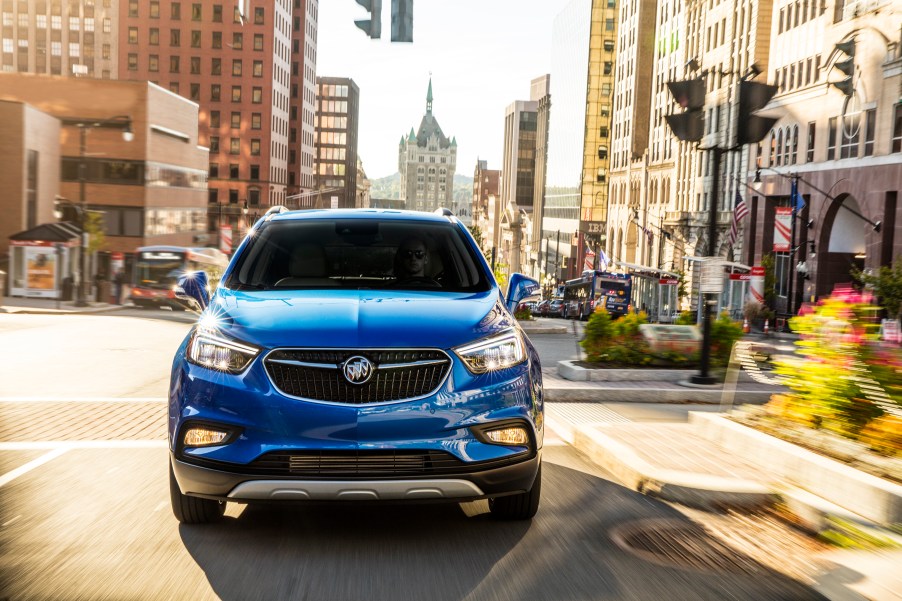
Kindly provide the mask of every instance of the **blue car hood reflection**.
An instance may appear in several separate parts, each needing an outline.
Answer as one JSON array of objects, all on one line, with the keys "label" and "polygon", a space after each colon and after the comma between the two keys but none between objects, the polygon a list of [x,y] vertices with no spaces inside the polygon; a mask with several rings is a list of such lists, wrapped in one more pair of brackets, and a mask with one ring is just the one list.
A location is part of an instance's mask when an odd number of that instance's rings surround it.
[{"label": "blue car hood reflection", "polygon": [[249,292],[219,289],[206,312],[216,317],[225,335],[268,348],[287,346],[345,348],[419,347],[448,349],[491,334],[514,325],[513,319],[503,307],[497,290],[475,293],[454,293],[430,291],[341,290],[308,290]]}]

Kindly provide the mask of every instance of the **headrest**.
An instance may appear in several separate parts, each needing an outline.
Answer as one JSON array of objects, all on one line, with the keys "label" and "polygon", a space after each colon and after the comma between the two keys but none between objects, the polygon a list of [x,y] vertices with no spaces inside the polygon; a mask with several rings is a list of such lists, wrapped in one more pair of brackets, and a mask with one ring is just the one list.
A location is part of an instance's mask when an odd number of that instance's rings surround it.
[{"label": "headrest", "polygon": [[289,263],[289,272],[292,277],[322,277],[326,276],[326,258],[323,249],[318,245],[307,243],[296,247],[292,252]]}]

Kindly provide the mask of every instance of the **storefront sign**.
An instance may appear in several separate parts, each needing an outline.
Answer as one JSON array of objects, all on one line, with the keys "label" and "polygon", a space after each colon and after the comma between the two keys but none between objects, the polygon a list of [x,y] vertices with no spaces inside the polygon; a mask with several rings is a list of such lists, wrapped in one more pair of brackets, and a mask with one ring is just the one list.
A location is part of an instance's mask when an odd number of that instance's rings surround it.
[{"label": "storefront sign", "polygon": [[660,278],[659,280],[659,284],[664,285],[678,285],[679,283],[679,279],[677,278]]},{"label": "storefront sign", "polygon": [[751,281],[752,277],[752,274],[748,274],[730,273],[730,280],[737,281]]}]

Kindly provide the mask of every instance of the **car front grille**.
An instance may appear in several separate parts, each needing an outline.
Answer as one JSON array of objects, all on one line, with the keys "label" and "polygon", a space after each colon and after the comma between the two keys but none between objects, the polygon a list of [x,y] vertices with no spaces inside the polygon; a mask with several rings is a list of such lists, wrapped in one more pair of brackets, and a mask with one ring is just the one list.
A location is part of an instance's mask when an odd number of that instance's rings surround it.
[{"label": "car front grille", "polygon": [[[451,369],[451,360],[444,352],[432,349],[409,350],[339,350],[283,349],[269,353],[264,362],[265,368],[273,383],[279,391],[289,396],[312,400],[352,404],[380,403],[419,398],[434,393],[445,379]],[[363,384],[352,384],[344,376],[342,365],[349,359],[356,356],[365,357],[374,365],[374,372],[370,380]]]},{"label": "car front grille", "polygon": [[190,456],[183,456],[184,461],[217,470],[248,475],[294,478],[335,478],[342,479],[430,477],[472,473],[519,463],[534,456],[532,449],[503,458],[477,462],[465,462],[444,451],[417,450],[324,450],[311,451],[272,452],[262,455],[248,465],[238,465]]}]

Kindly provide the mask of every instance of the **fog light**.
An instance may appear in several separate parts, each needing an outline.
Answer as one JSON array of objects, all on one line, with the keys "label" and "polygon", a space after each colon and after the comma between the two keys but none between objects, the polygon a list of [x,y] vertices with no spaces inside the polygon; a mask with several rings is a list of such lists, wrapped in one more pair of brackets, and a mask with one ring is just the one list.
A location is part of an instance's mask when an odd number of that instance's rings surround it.
[{"label": "fog light", "polygon": [[485,432],[486,437],[494,443],[513,445],[526,445],[529,441],[528,435],[525,429],[521,427],[509,427],[500,429],[492,430]]},{"label": "fog light", "polygon": [[184,445],[194,447],[215,445],[220,443],[227,438],[228,432],[210,429],[202,427],[192,427],[184,434]]}]

